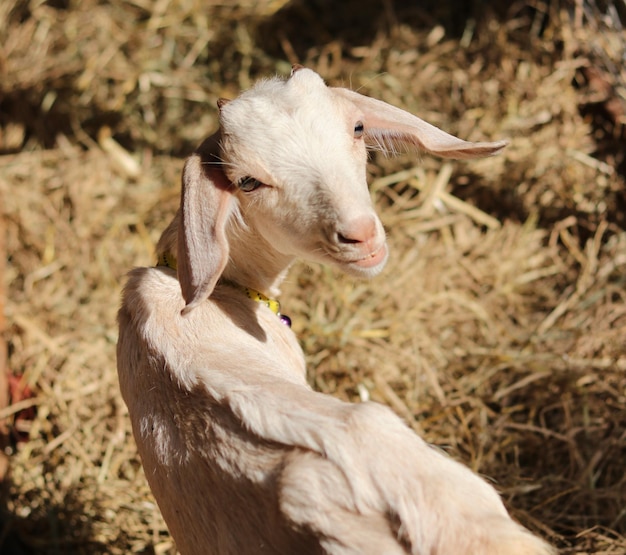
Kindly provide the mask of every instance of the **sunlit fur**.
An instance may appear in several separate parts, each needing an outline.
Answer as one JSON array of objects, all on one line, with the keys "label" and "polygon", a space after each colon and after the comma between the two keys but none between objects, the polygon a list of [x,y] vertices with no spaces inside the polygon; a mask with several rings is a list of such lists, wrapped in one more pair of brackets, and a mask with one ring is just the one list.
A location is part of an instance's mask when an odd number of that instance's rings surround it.
[{"label": "sunlit fur", "polygon": [[[365,182],[366,140],[388,147],[398,141],[409,142],[437,155],[466,157],[489,154],[501,149],[504,143],[464,143],[405,112],[344,89],[328,89],[317,74],[297,67],[290,80],[268,79],[233,101],[220,103],[220,128],[187,160],[183,174],[180,210],[159,241],[157,252],[177,261],[177,271],[167,267],[139,268],[130,272],[119,313],[118,369],[121,391],[128,408],[146,477],[180,552],[184,555],[332,554],[496,555],[547,555],[551,548],[510,519],[496,491],[478,476],[421,440],[388,408],[375,403],[350,404],[312,390],[307,383],[304,357],[295,334],[266,306],[248,298],[233,281],[275,297],[294,257],[330,263],[355,274],[369,275],[381,271],[387,255],[383,228],[374,211]],[[249,175],[265,184],[248,193],[237,190],[236,182]],[[353,136],[355,120],[365,123],[365,139]]]}]

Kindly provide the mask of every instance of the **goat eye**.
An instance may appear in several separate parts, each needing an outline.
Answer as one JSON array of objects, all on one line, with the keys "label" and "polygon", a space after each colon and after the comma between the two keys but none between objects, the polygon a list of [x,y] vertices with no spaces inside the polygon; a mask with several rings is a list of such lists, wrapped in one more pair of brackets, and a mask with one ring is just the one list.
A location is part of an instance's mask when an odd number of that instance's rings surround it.
[{"label": "goat eye", "polygon": [[358,121],[355,123],[354,132],[354,136],[355,138],[359,138],[363,136],[364,130],[364,125],[362,121]]},{"label": "goat eye", "polygon": [[252,177],[248,176],[239,180],[237,186],[244,192],[251,192],[255,190],[261,186],[262,182]]}]

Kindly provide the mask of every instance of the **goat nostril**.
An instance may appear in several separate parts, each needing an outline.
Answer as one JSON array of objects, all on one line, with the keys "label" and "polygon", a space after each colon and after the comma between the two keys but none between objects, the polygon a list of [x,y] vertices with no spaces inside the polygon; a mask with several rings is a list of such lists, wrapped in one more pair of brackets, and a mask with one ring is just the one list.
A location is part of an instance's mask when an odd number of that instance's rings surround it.
[{"label": "goat nostril", "polygon": [[337,238],[339,243],[348,244],[353,244],[362,242],[361,240],[352,238],[346,236],[341,233],[337,233]]},{"label": "goat nostril", "polygon": [[347,245],[364,244],[370,245],[370,243],[375,242],[378,236],[378,229],[375,217],[366,216],[362,216],[349,221],[335,230],[336,235],[336,239],[339,244]]}]

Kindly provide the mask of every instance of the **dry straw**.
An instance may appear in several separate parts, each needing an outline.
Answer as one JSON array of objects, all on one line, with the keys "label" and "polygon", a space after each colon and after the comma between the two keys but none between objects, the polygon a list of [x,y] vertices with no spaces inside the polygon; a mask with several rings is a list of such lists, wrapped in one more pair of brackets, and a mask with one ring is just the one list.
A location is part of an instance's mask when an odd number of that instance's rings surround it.
[{"label": "dry straw", "polygon": [[498,158],[466,163],[447,163],[408,155],[392,160],[375,155],[370,166],[372,191],[390,236],[391,260],[384,274],[371,282],[357,282],[327,268],[300,264],[292,270],[281,300],[308,357],[311,382],[316,388],[356,402],[369,398],[391,405],[417,432],[495,482],[515,517],[569,553],[626,553],[626,247],[624,129],[626,100],[624,3],[586,1],[479,3],[475,12],[450,2],[323,2],[202,2],[191,0],[117,2],[9,0],[0,3],[0,207],[6,261],[0,299],[6,323],[1,323],[12,398],[0,407],[0,428],[10,469],[3,477],[0,541],[2,553],[176,553],[144,479],[115,374],[116,311],[125,273],[134,266],[152,264],[155,240],[176,208],[182,157],[216,126],[215,99],[234,95],[262,75],[287,72],[292,61],[308,64],[334,84],[348,85],[409,110],[469,140],[510,138],[511,146]]}]

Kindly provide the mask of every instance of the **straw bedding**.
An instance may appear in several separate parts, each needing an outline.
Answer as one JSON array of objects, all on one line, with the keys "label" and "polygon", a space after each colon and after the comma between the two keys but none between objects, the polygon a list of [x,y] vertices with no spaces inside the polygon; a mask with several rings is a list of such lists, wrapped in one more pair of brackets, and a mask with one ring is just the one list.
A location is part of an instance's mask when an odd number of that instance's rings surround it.
[{"label": "straw bedding", "polygon": [[118,389],[115,369],[116,311],[125,274],[133,266],[154,264],[153,245],[177,206],[182,159],[216,126],[216,98],[233,96],[263,75],[286,74],[293,61],[320,71],[330,84],[349,86],[404,108],[470,141],[509,138],[510,147],[499,157],[460,164],[405,154],[391,160],[374,154],[369,168],[372,193],[390,237],[391,259],[383,275],[370,282],[355,281],[330,269],[298,263],[289,275],[281,300],[308,357],[310,382],[320,390],[357,402],[368,397],[389,405],[419,433],[494,482],[517,519],[568,553],[626,553],[626,228],[625,153],[626,93],[624,3],[583,1],[475,2],[459,7],[453,2],[347,2],[267,0],[234,3],[196,0],[144,1],[7,0],[0,4],[0,178],[1,250],[0,434],[1,442],[0,550],[5,553],[176,553],[147,486]]}]

